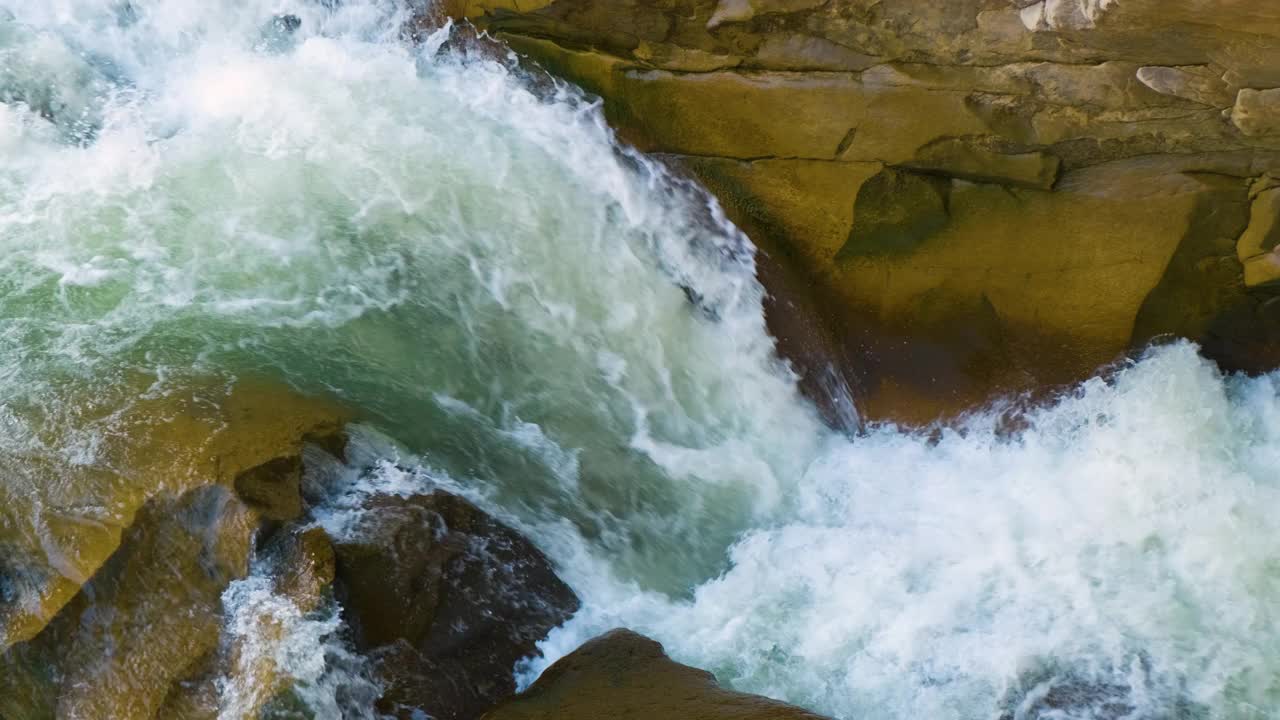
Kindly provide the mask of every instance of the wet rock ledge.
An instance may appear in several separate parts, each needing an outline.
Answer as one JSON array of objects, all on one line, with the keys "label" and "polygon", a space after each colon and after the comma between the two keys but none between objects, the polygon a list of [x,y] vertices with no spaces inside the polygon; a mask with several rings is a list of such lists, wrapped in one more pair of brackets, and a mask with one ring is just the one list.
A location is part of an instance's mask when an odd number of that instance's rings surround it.
[{"label": "wet rock ledge", "polygon": [[767,254],[765,281],[776,296],[769,318],[790,358],[832,358],[847,373],[868,416],[923,421],[971,407],[999,392],[1041,388],[1077,380],[1156,339],[1188,337],[1227,370],[1264,371],[1280,363],[1280,5],[1232,0],[904,0],[801,0],[767,3],[750,0],[520,0],[448,0],[445,9],[504,40],[526,57],[604,99],[605,113],[624,139],[696,175]]}]

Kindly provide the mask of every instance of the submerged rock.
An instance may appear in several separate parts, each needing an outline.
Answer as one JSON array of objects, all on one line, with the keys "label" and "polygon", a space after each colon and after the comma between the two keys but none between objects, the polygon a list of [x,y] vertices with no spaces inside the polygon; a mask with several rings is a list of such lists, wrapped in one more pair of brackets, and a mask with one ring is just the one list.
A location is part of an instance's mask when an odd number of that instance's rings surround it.
[{"label": "submerged rock", "polygon": [[299,518],[304,512],[300,487],[303,470],[301,455],[295,455],[277,458],[237,475],[235,479],[235,489],[240,497],[265,517],[273,520],[286,521]]},{"label": "submerged rock", "polygon": [[518,660],[536,653],[536,643],[579,608],[579,599],[555,574],[549,560],[528,540],[461,498],[440,491],[411,497],[379,496],[368,501],[352,537],[335,538],[338,591],[359,647],[373,659],[387,686],[379,710],[404,718],[419,717],[422,711],[439,720],[468,720],[515,692],[514,667]]},{"label": "submerged rock", "polygon": [[1040,668],[1025,674],[1004,698],[997,720],[1034,720],[1053,718],[1087,718],[1091,720],[1206,720],[1210,716],[1208,708],[1192,701],[1178,688],[1163,687],[1153,681],[1145,664],[1141,661],[1110,678],[1093,678],[1051,667]]},{"label": "submerged rock", "polygon": [[317,607],[335,578],[336,568],[334,550],[326,533],[317,527],[304,530],[278,533],[266,549],[265,553],[271,566],[276,592],[294,602],[298,607],[308,611]]},{"label": "submerged rock", "polygon": [[655,720],[823,720],[819,716],[799,708],[766,698],[732,691],[720,687],[711,673],[678,663],[667,657],[659,643],[625,629],[618,629],[591,640],[554,664],[526,691],[483,716],[484,720]]}]

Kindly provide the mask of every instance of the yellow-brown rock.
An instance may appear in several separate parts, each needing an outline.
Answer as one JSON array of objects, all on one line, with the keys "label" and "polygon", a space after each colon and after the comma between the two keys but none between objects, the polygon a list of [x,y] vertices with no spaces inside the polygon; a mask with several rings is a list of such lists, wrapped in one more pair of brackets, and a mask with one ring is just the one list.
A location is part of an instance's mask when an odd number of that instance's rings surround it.
[{"label": "yellow-brown rock", "polygon": [[[1260,371],[1280,364],[1280,255],[1268,241],[1270,198],[1258,196],[1249,220],[1249,189],[1280,177],[1280,13],[1268,3],[1166,0],[930,0],[758,3],[751,0],[624,1],[560,0],[498,10],[472,0],[454,0],[452,11],[502,38],[528,59],[604,98],[604,111],[622,138],[691,172],[720,199],[730,215],[783,270],[770,276],[799,282],[818,308],[867,416],[924,421],[971,407],[1001,392],[1049,387],[1079,379],[1156,337],[1188,336],[1226,369]],[[783,340],[782,347],[808,375],[807,354]],[[769,313],[776,333],[786,321],[776,302]]]},{"label": "yellow-brown rock", "polygon": [[294,680],[287,670],[278,666],[276,648],[288,641],[289,623],[317,609],[328,595],[335,574],[335,559],[332,546],[323,530],[288,527],[276,531],[258,554],[264,576],[271,578],[273,596],[258,598],[262,605],[238,608],[242,616],[232,621],[240,627],[231,637],[224,633],[218,646],[191,665],[172,684],[156,716],[165,720],[253,720],[259,717],[268,703],[291,688]]},{"label": "yellow-brown rock", "polygon": [[175,498],[155,498],[139,512],[134,526],[127,531],[118,552],[34,640],[11,647],[0,660],[0,710],[7,717],[46,718],[117,718],[122,720],[154,718],[174,682],[187,669],[217,648],[222,620],[221,595],[230,582],[247,574],[252,536],[259,519],[226,487],[211,484]]},{"label": "yellow-brown rock", "polygon": [[[121,393],[104,393],[100,410],[90,401],[77,427],[50,425],[45,448],[79,432],[100,441],[92,472],[41,457],[15,465],[32,481],[55,478],[25,504],[6,504],[3,511],[25,518],[35,532],[21,533],[22,524],[4,524],[4,578],[25,583],[5,597],[6,649],[0,656],[0,718],[154,718],[163,706],[167,717],[206,717],[210,700],[207,685],[170,704],[174,687],[217,666],[224,620],[221,596],[231,582],[247,575],[253,537],[277,507],[302,507],[296,483],[274,493],[270,505],[247,493],[265,512],[253,509],[236,491],[300,468],[300,454],[306,441],[335,447],[348,416],[336,406],[267,383],[195,384],[128,397],[114,412],[105,407]],[[294,553],[282,544],[281,591],[314,605],[332,577],[332,554],[321,535],[300,536]],[[282,529],[270,548],[293,536]]]},{"label": "yellow-brown rock", "polygon": [[767,698],[735,692],[720,687],[711,673],[677,663],[667,657],[659,643],[627,630],[614,630],[590,641],[554,664],[524,693],[485,714],[483,720],[694,720],[824,720],[820,716]]},{"label": "yellow-brown rock", "polygon": [[77,433],[93,441],[96,453],[92,463],[74,463],[51,454],[0,458],[7,480],[0,484],[0,569],[0,649],[34,637],[116,550],[138,511],[148,499],[213,484],[235,487],[237,477],[273,463],[293,463],[306,440],[326,441],[340,434],[347,415],[332,403],[300,396],[286,389],[265,383],[242,380],[231,385],[208,383],[151,391],[140,389],[132,397],[118,392],[104,394],[101,408],[92,405],[75,427],[50,423],[50,437],[43,439],[45,447],[61,447],[76,441]]},{"label": "yellow-brown rock", "polygon": [[1237,256],[1244,266],[1246,287],[1257,287],[1280,281],[1280,254],[1276,251],[1280,243],[1280,188],[1274,181],[1257,184],[1257,191],[1253,198],[1248,226],[1237,242]]}]

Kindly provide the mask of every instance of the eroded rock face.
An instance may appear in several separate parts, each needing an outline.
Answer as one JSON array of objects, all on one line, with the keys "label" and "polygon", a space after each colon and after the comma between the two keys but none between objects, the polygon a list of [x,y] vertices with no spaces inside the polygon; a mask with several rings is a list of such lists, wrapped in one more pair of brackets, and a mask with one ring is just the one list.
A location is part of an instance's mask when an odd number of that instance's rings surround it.
[{"label": "eroded rock face", "polygon": [[478,717],[485,709],[515,692],[514,667],[517,661],[536,652],[535,644],[579,608],[579,600],[556,576],[548,559],[529,541],[459,497],[442,492],[408,497],[383,496],[369,500],[355,536],[336,540],[338,591],[360,648],[373,658],[388,687],[379,708],[398,717],[411,718],[422,711],[441,720],[465,720]]},{"label": "eroded rock face", "polygon": [[[760,3],[747,0],[679,0],[675,2],[558,0],[527,5],[453,0],[446,9],[496,34],[535,62],[603,97],[606,114],[626,141],[663,156],[702,180],[758,245],[811,289],[867,416],[923,421],[973,406],[996,393],[1073,382],[1155,336],[1188,336],[1229,369],[1274,368],[1280,355],[1280,260],[1267,236],[1275,211],[1266,190],[1280,174],[1280,12],[1274,4],[1229,0],[930,0]],[[953,324],[970,318],[980,322],[976,332],[956,332]],[[783,347],[793,359],[814,354],[808,348]],[[1240,221],[1240,208],[1252,203],[1252,216]]]},{"label": "eroded rock face", "polygon": [[770,699],[727,690],[719,686],[711,673],[674,662],[666,656],[660,644],[628,630],[619,629],[591,640],[554,664],[524,693],[484,715],[484,720],[597,720],[601,718],[616,720],[823,720],[820,716]]}]

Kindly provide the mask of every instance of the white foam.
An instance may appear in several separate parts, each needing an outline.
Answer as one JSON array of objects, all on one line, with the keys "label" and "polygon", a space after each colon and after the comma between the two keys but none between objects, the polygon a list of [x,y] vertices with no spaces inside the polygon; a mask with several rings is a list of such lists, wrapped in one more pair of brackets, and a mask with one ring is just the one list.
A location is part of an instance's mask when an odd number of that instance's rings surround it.
[{"label": "white foam", "polygon": [[933,442],[885,428],[829,452],[791,488],[799,497],[795,516],[747,534],[732,548],[732,569],[699,587],[691,603],[627,597],[626,588],[590,588],[593,607],[546,645],[552,658],[612,624],[630,624],[666,642],[677,657],[715,670],[733,684],[816,707],[841,718],[987,717],[1014,685],[1040,666],[1055,665],[1097,682],[1125,684],[1138,663],[1146,678],[1132,698],[1139,718],[1167,717],[1178,698],[1206,704],[1212,717],[1261,717],[1280,704],[1275,665],[1276,549],[1280,481],[1274,471],[1280,450],[1280,379],[1223,379],[1184,344],[1155,353],[1108,384],[1096,379],[1059,404],[1032,414],[1033,428],[1012,439],[996,435],[992,417]]},{"label": "white foam", "polygon": [[233,583],[222,596],[227,618],[222,654],[232,660],[228,673],[219,679],[218,720],[240,720],[257,716],[280,693],[291,692],[318,717],[374,720],[378,716],[371,704],[381,691],[369,677],[365,662],[351,651],[338,633],[343,625],[338,610],[332,607],[304,614],[291,599],[275,593],[272,578],[256,574]]}]

